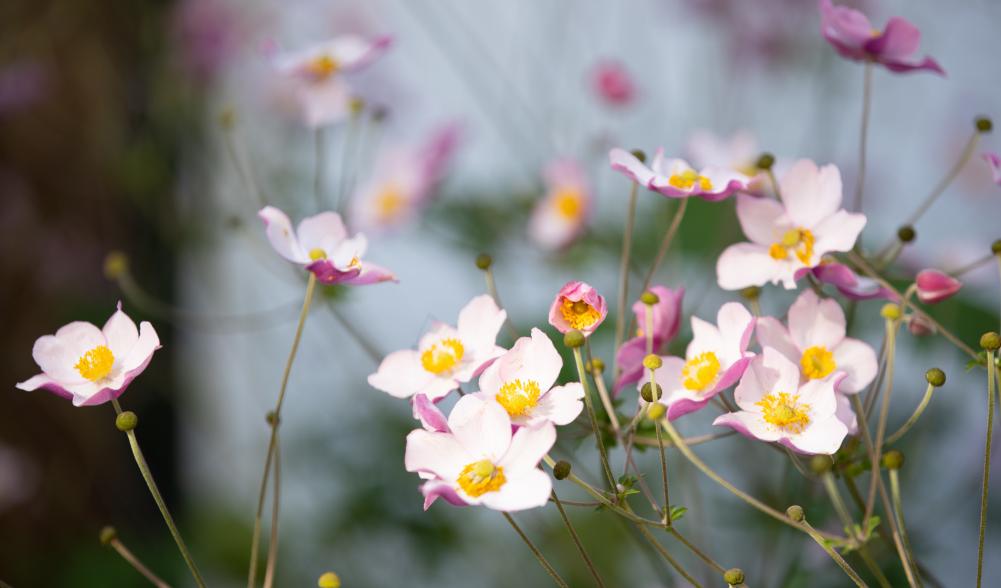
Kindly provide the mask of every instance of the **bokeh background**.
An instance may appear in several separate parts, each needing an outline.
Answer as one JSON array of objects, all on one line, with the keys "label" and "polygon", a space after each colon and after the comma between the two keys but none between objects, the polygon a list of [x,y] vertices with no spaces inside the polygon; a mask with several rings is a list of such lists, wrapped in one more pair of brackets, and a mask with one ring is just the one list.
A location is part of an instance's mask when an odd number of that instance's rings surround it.
[{"label": "bokeh background", "polygon": [[[548,580],[497,513],[437,505],[423,513],[416,478],[402,470],[404,436],[413,425],[408,406],[366,386],[374,355],[413,345],[431,319],[450,320],[485,284],[472,259],[482,250],[493,254],[499,291],[518,329],[544,325],[550,298],[567,279],[585,279],[613,298],[628,183],[607,169],[606,152],[613,145],[680,152],[693,131],[705,129],[725,135],[745,128],[780,158],[806,157],[839,165],[849,187],[855,183],[862,66],[840,60],[819,35],[816,3],[797,0],[659,0],[474,3],[451,0],[320,2],[9,0],[0,7],[0,288],[4,391],[0,411],[0,579],[16,586],[140,586],[141,579],[96,539],[101,526],[113,523],[126,544],[175,587],[191,583],[106,406],[78,409],[48,393],[23,393],[12,386],[36,372],[29,352],[34,339],[71,320],[105,321],[120,298],[134,318],[154,321],[165,346],[122,401],[141,418],[138,435],[163,491],[212,586],[242,586],[267,429],[263,415],[273,404],[305,280],[268,248],[254,214],[261,198],[299,216],[314,213],[315,135],[282,116],[267,99],[269,58],[275,47],[296,49],[344,32],[394,35],[393,49],[356,81],[369,108],[352,122],[327,129],[322,163],[330,200],[365,178],[382,149],[417,142],[442,124],[459,123],[463,140],[434,201],[421,219],[396,232],[370,235],[370,259],[394,269],[401,282],[354,290],[326,289],[308,321],[283,420],[283,511],[278,586],[309,586],[322,571],[335,569],[349,586],[477,586],[544,585]],[[880,25],[891,15],[903,15],[923,29],[922,51],[937,57],[949,76],[875,74],[863,243],[882,244],[952,164],[978,114],[999,115],[1001,5],[979,0],[943,7],[935,1],[870,1],[864,7]],[[984,424],[983,374],[964,372],[965,358],[940,341],[903,336],[891,428],[905,420],[923,392],[925,368],[939,365],[950,378],[905,446],[904,501],[914,549],[942,586],[972,584]],[[690,508],[682,527],[725,565],[743,567],[753,586],[844,586],[843,576],[814,545],[746,508],[671,454],[675,501]],[[922,266],[953,268],[984,255],[1000,232],[1001,192],[976,158],[922,222],[894,274],[904,280]],[[724,246],[741,238],[731,204],[692,203],[681,234],[656,280],[687,289],[685,313],[708,317],[732,295],[716,289],[713,263]],[[816,526],[837,528],[818,483],[806,481],[777,453],[736,436],[697,450],[736,483],[772,505],[803,504]],[[596,205],[586,234],[566,252],[544,252],[525,238],[529,210],[542,195],[541,169],[556,157],[575,157],[587,170]],[[624,525],[607,515],[576,508],[571,513],[593,555],[614,585],[675,586],[681,583]],[[933,314],[971,343],[998,322],[998,270],[992,265],[968,275],[961,295],[933,309]],[[517,516],[573,586],[590,583],[552,509]],[[648,265],[672,209],[664,199],[641,195],[633,281]],[[596,63],[620,61],[636,82],[636,100],[619,108],[601,103],[588,81]],[[578,454],[579,472],[597,473],[582,426],[564,429],[557,454]],[[1001,498],[993,494],[986,577],[1001,573],[998,551]],[[860,304],[855,334],[878,346],[878,302]],[[114,250],[126,254],[130,271],[116,282],[105,277],[105,257]],[[722,583],[666,537],[665,543],[708,586]],[[712,430],[710,414],[684,418],[680,430],[693,436]],[[764,310],[781,313],[792,295],[769,288]],[[876,550],[896,586],[903,582],[890,551]],[[610,358],[611,329],[594,339],[597,354]],[[656,473],[656,457],[640,454],[645,471]],[[636,392],[628,391],[620,410],[633,411]],[[983,148],[1001,150],[1001,139],[988,134]]]}]

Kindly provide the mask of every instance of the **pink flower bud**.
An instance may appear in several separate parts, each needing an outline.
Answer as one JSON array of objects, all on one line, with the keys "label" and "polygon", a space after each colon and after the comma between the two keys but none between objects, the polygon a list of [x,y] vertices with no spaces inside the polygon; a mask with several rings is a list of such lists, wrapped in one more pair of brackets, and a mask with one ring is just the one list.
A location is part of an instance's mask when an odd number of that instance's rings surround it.
[{"label": "pink flower bud", "polygon": [[949,298],[960,290],[962,286],[962,282],[940,271],[931,269],[926,269],[918,273],[915,282],[917,289],[917,296],[924,304],[934,304]]},{"label": "pink flower bud", "polygon": [[591,78],[591,82],[593,89],[599,100],[609,106],[620,107],[629,106],[636,97],[636,88],[629,73],[620,62],[608,60],[600,62],[593,67]]}]

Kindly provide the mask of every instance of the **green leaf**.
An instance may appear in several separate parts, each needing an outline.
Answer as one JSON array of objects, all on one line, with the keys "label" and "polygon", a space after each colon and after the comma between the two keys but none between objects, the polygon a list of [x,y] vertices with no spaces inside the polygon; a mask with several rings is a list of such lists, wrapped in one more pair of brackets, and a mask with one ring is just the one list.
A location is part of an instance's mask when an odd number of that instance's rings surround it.
[{"label": "green leaf", "polygon": [[670,516],[672,521],[679,520],[685,515],[687,511],[687,507],[681,506],[673,506],[670,511]]}]

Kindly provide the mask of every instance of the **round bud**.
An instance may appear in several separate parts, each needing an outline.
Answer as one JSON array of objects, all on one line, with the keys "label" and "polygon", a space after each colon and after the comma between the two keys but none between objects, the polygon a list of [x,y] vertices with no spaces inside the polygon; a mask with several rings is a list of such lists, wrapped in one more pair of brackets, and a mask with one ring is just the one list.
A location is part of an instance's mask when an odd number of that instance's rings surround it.
[{"label": "round bud", "polygon": [[980,346],[985,350],[990,351],[994,351],[1001,347],[1001,337],[998,333],[991,331],[993,332],[988,332],[982,335],[980,339]]},{"label": "round bud", "polygon": [[892,303],[886,303],[881,309],[880,313],[882,317],[888,320],[896,320],[900,318],[901,312],[900,306],[896,304]]},{"label": "round bud", "polygon": [[553,468],[553,475],[557,480],[561,480],[565,479],[570,475],[572,467],[570,463],[564,460],[559,460],[561,461],[556,462]]},{"label": "round bud", "polygon": [[770,170],[773,166],[775,162],[775,158],[771,153],[765,152],[760,155],[756,162],[756,167],[762,170]]},{"label": "round bud", "polygon": [[122,251],[111,251],[106,255],[104,262],[104,273],[107,279],[112,280],[116,280],[122,275],[128,271],[128,258]]},{"label": "round bud", "polygon": [[943,386],[946,380],[946,375],[943,370],[936,368],[927,369],[925,376],[928,383],[935,387],[939,387]]},{"label": "round bud", "polygon": [[276,416],[275,412],[273,410],[269,410],[266,414],[266,423],[270,426],[275,426],[280,423],[280,416]]},{"label": "round bud", "polygon": [[600,374],[604,372],[605,365],[602,359],[594,356],[591,360],[587,362],[586,369],[588,372]]},{"label": "round bud", "polygon": [[995,255],[1000,254],[1001,254],[1001,239],[998,239],[993,242],[991,246],[991,250]]},{"label": "round bud", "polygon": [[131,411],[125,411],[118,415],[115,420],[115,424],[118,429],[123,432],[131,431],[136,428],[138,421],[137,415]]},{"label": "round bud", "polygon": [[350,110],[353,115],[358,115],[364,110],[365,106],[365,102],[363,98],[359,97],[353,97],[350,101],[349,106]]},{"label": "round bud", "polygon": [[634,149],[629,152],[642,163],[645,163],[646,159],[646,155],[644,151],[640,149]]},{"label": "round bud", "polygon": [[660,368],[663,364],[663,360],[658,356],[654,354],[649,354],[644,357],[643,362],[644,367],[650,370],[656,370]]},{"label": "round bud", "polygon": [[574,329],[564,334],[564,345],[571,348],[577,348],[583,345],[585,341],[584,335],[578,330]]},{"label": "round bud", "polygon": [[737,586],[744,583],[745,579],[744,572],[737,567],[724,571],[723,578],[726,583],[732,586]]},{"label": "round bud", "polygon": [[882,455],[881,462],[883,467],[890,470],[898,470],[904,464],[904,456],[899,450],[891,450]]},{"label": "round bud", "polygon": [[647,406],[646,413],[647,418],[653,421],[657,421],[665,415],[666,411],[666,407],[662,404],[658,402],[651,403]]},{"label": "round bud", "polygon": [[340,588],[342,584],[338,575],[333,572],[326,572],[319,577],[317,584],[319,588]]},{"label": "round bud", "polygon": [[659,399],[661,395],[661,389],[659,385],[655,384],[652,387],[650,382],[645,382],[641,388],[641,396],[645,402],[653,402]]},{"label": "round bud", "polygon": [[897,234],[898,239],[903,243],[910,243],[915,239],[916,235],[915,229],[910,225],[904,225],[898,229]]},{"label": "round bud", "polygon": [[492,260],[491,256],[485,253],[481,253],[476,257],[475,261],[476,267],[484,271],[490,268],[492,264]]},{"label": "round bud", "polygon": [[831,458],[826,455],[814,455],[811,459],[809,465],[812,472],[817,475],[822,475],[830,471],[833,465]]},{"label": "round bud", "polygon": [[649,306],[653,306],[659,302],[659,297],[654,292],[650,291],[646,291],[641,294],[640,301]]},{"label": "round bud", "polygon": [[805,518],[805,514],[801,506],[797,505],[793,505],[787,508],[786,513],[789,518],[795,522],[802,522]]},{"label": "round bud", "polygon": [[867,468],[867,467],[858,462],[853,462],[844,468],[844,473],[846,476],[854,478],[862,474]]},{"label": "round bud", "polygon": [[750,301],[757,300],[760,296],[761,288],[756,286],[752,286],[740,290],[740,295],[744,298]]},{"label": "round bud", "polygon": [[102,545],[108,545],[117,538],[117,532],[115,528],[111,526],[105,526],[100,530],[99,535],[99,540]]},{"label": "round bud", "polygon": [[983,133],[987,133],[991,131],[993,126],[992,120],[986,116],[980,116],[975,119],[975,126],[978,132]]}]

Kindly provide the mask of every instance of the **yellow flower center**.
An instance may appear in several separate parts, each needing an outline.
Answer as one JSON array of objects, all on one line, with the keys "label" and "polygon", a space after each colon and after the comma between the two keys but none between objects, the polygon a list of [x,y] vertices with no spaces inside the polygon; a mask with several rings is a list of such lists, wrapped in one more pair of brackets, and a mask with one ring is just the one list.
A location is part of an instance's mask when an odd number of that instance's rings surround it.
[{"label": "yellow flower center", "polygon": [[421,363],[423,368],[427,371],[434,374],[439,375],[447,373],[453,370],[463,358],[464,354],[464,348],[462,343],[459,339],[453,338],[447,338],[435,343],[421,353]]},{"label": "yellow flower center", "polygon": [[672,186],[679,189],[687,190],[698,184],[698,188],[702,191],[711,191],[713,188],[712,182],[706,177],[699,174],[694,170],[690,169],[681,173],[670,176],[668,183]]},{"label": "yellow flower center", "polygon": [[486,493],[497,491],[506,483],[503,468],[495,466],[490,460],[483,460],[466,465],[458,476],[458,484],[466,494],[472,497],[478,497]]},{"label": "yellow flower center", "polygon": [[584,329],[589,327],[596,323],[601,317],[600,313],[593,307],[582,300],[574,301],[564,298],[561,305],[561,314],[572,329]]},{"label": "yellow flower center", "polygon": [[334,59],[328,55],[324,54],[309,61],[306,66],[306,71],[318,81],[324,80],[330,77],[339,70],[340,64]]},{"label": "yellow flower center", "polygon": [[86,352],[78,361],[74,366],[83,377],[93,382],[96,382],[104,378],[111,372],[115,359],[111,350],[107,346],[101,345]]},{"label": "yellow flower center", "polygon": [[495,397],[497,402],[513,417],[523,416],[537,405],[541,393],[539,385],[535,380],[523,381],[519,379],[504,384]]},{"label": "yellow flower center", "polygon": [[399,215],[405,205],[405,200],[400,190],[394,185],[390,184],[383,188],[376,198],[375,203],[376,214],[380,220],[385,221],[391,220]]},{"label": "yellow flower center", "polygon": [[813,346],[804,351],[801,358],[801,365],[803,373],[808,379],[819,379],[824,378],[831,374],[837,367],[832,352],[825,347],[821,346]]},{"label": "yellow flower center", "polygon": [[789,259],[790,253],[794,254],[796,258],[804,264],[810,265],[814,252],[814,247],[815,239],[813,234],[810,230],[801,228],[787,230],[783,235],[780,241],[771,244],[769,250],[769,254],[773,259],[780,260],[784,260]]},{"label": "yellow flower center", "polygon": [[553,205],[559,215],[568,220],[575,220],[579,218],[583,211],[580,192],[573,188],[566,187],[558,190],[553,199]]},{"label": "yellow flower center", "polygon": [[324,250],[320,248],[313,248],[308,253],[310,260],[315,261],[322,260],[328,258]]},{"label": "yellow flower center", "polygon": [[770,393],[755,404],[762,409],[763,418],[768,423],[784,431],[796,434],[800,433],[811,423],[808,414],[810,405],[799,402],[799,395],[791,395],[784,392]]},{"label": "yellow flower center", "polygon": [[690,390],[701,391],[708,387],[716,380],[721,368],[719,360],[714,352],[708,351],[697,355],[686,362],[683,367],[681,375],[682,383],[685,388]]}]

